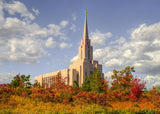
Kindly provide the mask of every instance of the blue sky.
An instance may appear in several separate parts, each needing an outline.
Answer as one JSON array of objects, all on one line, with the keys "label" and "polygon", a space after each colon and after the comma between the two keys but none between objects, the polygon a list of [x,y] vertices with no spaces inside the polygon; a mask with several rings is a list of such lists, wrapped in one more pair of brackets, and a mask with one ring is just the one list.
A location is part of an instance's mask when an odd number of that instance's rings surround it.
[{"label": "blue sky", "polygon": [[1,51],[0,60],[0,83],[5,83],[10,82],[14,75],[18,73],[27,75],[30,74],[32,81],[38,75],[55,71],[68,68],[68,67],[76,57],[78,53],[78,48],[83,35],[84,15],[85,9],[87,9],[88,15],[88,24],[89,34],[94,50],[94,59],[98,60],[103,66],[104,75],[109,78],[113,69],[122,69],[129,65],[135,67],[136,72],[134,75],[144,79],[147,83],[148,88],[154,85],[160,84],[160,13],[159,15],[160,7],[160,0],[118,0],[78,0],[29,0],[0,0],[0,53]]}]

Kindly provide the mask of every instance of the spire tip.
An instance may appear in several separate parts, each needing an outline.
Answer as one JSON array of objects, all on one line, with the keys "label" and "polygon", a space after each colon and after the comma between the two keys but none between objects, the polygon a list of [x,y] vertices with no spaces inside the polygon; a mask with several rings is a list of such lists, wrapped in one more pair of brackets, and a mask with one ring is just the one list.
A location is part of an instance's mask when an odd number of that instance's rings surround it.
[{"label": "spire tip", "polygon": [[87,10],[85,8],[85,16],[87,16]]}]

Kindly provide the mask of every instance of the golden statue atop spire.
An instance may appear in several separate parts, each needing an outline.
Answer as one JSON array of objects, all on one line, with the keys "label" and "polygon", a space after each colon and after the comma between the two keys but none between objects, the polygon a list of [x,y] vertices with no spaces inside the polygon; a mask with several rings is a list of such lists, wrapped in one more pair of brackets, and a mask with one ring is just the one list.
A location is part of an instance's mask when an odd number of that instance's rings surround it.
[{"label": "golden statue atop spire", "polygon": [[87,10],[85,8],[85,16],[87,16]]}]

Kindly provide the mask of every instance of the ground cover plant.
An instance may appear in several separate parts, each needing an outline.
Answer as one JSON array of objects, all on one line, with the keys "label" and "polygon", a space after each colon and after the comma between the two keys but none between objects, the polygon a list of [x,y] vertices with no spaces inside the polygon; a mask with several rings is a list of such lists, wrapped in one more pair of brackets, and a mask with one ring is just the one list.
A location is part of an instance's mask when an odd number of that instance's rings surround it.
[{"label": "ground cover plant", "polygon": [[[60,72],[57,75],[57,77],[53,77],[52,82],[52,86],[48,87],[43,83],[41,87],[37,81],[32,85],[29,81],[30,75],[27,76],[19,74],[15,76],[10,84],[0,84],[0,114],[8,114],[12,113],[16,114],[23,113],[23,114],[28,113],[54,113],[72,113],[102,113],[107,114],[105,113],[118,114],[124,113],[131,114],[135,113],[138,114],[147,114],[145,113],[151,114],[160,113],[160,86],[156,86],[149,90],[145,89],[145,82],[142,80],[132,75],[133,72],[135,72],[134,67],[129,66],[124,69],[120,71],[116,70],[113,70],[113,75],[111,76],[113,80],[112,82],[107,81],[107,79],[102,79],[101,74],[98,70],[94,71],[90,76],[88,76],[82,86],[79,86],[75,80],[74,82],[74,86],[70,86],[65,84],[65,80],[68,78],[63,79]],[[108,84],[111,83],[111,86]]]}]

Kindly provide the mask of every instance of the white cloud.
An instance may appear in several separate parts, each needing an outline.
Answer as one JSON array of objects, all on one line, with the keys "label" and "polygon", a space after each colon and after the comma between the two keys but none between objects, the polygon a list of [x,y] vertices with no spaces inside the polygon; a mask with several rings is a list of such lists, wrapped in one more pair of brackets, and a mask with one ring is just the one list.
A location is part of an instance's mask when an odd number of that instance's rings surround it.
[{"label": "white cloud", "polygon": [[70,60],[70,62],[74,62],[74,61],[78,60],[78,56],[79,55],[75,56]]},{"label": "white cloud", "polygon": [[38,17],[39,13],[38,9],[32,8],[32,10]]},{"label": "white cloud", "polygon": [[63,28],[67,26],[69,22],[64,20],[63,21],[62,20],[60,24]]},{"label": "white cloud", "polygon": [[60,46],[59,44],[60,48],[67,48],[65,47],[69,48],[67,47],[72,47],[72,44],[67,44],[69,43],[62,42],[61,44],[60,42]]},{"label": "white cloud", "polygon": [[[42,28],[37,24],[33,22],[35,18],[32,13],[28,10],[24,4],[18,1],[14,1],[8,2],[0,1],[0,50],[1,54],[0,55],[0,61],[1,65],[2,65],[4,61],[19,62],[28,64],[39,63],[38,59],[44,56],[45,56],[49,55],[47,49],[45,48],[54,48],[56,45],[56,41],[52,40],[54,39],[49,36],[53,36],[59,40],[65,40],[67,39],[66,34],[65,34],[63,29],[67,26],[68,22],[69,21],[63,21],[58,25],[54,24],[50,24],[46,27]],[[67,44],[63,43],[61,45],[62,48],[66,46],[71,48],[71,44]],[[33,8],[32,10],[36,13],[36,16],[39,12],[38,10]],[[8,13],[7,17],[3,17],[5,12],[9,12]],[[45,39],[48,38],[47,40]]]},{"label": "white cloud", "polygon": [[111,79],[111,75],[113,75],[113,72],[109,72],[111,71],[108,72],[104,74],[104,78],[106,78],[110,80]]},{"label": "white cloud", "polygon": [[15,38],[13,38],[9,40],[8,44],[10,48],[9,53],[10,51],[8,58],[9,61],[13,61],[18,62],[29,64],[36,63],[38,63],[37,58],[39,58],[43,56],[47,55],[47,53],[42,47],[42,42],[41,40],[37,40],[35,41],[32,39],[22,39],[22,40]]},{"label": "white cloud", "polygon": [[31,75],[30,79],[30,83],[33,84],[35,83],[36,77],[32,77]]},{"label": "white cloud", "polygon": [[98,30],[95,31],[97,32],[91,32],[90,40],[91,38],[91,44],[95,47],[100,47],[105,45],[106,43],[107,38],[109,38],[113,35],[109,32],[107,33],[102,33]]},{"label": "white cloud", "polygon": [[103,49],[96,49],[93,53],[93,57],[94,59],[98,59],[98,60],[104,57],[105,55],[105,51],[107,50]]},{"label": "white cloud", "polygon": [[14,79],[12,78],[18,74],[19,73],[10,72],[12,73],[0,73],[0,84],[12,83],[10,82]]},{"label": "white cloud", "polygon": [[3,7],[3,2],[1,0],[0,2],[0,25],[3,24],[4,20],[4,15],[3,8],[2,5]]},{"label": "white cloud", "polygon": [[120,66],[123,66],[125,62],[125,61],[121,59],[121,60],[117,58],[118,59],[114,58],[112,59],[108,60],[110,61],[105,62],[105,64],[104,65],[110,68],[118,68],[118,69],[122,67]]},{"label": "white cloud", "polygon": [[108,83],[110,87],[111,85],[112,80],[113,81],[111,77],[112,74],[113,76],[113,72],[108,71],[110,72],[104,73],[104,78],[108,81],[110,82]]},{"label": "white cloud", "polygon": [[21,16],[22,17],[28,18],[32,20],[36,19],[35,18],[32,14],[32,13],[29,12],[24,4],[18,1],[13,1],[9,3],[4,3],[3,6],[4,9],[8,11],[9,14],[14,15],[16,14],[14,13],[19,13]]},{"label": "white cloud", "polygon": [[148,26],[145,24],[140,25],[139,27],[132,31],[131,35],[131,39],[138,41],[147,41],[145,40],[149,41],[153,41],[153,37],[155,39],[159,38],[160,34],[159,30],[160,31],[159,25],[160,27],[160,22],[157,23],[153,24],[149,26]]},{"label": "white cloud", "polygon": [[146,80],[146,88],[149,88],[147,89],[154,87],[152,86],[160,85],[160,76],[157,75],[153,76],[148,75],[148,77],[147,75],[144,79],[145,82]]},{"label": "white cloud", "polygon": [[132,51],[130,49],[126,49],[128,50],[125,50],[123,56],[127,59],[129,59],[132,55]]},{"label": "white cloud", "polygon": [[64,28],[64,24],[63,27],[60,26],[63,26],[61,25],[49,24],[48,26],[48,30],[47,31],[48,35],[55,35],[53,36],[58,37],[59,35],[59,39],[62,40],[66,40],[67,38],[65,34],[64,32],[63,34],[62,30],[61,32],[62,28]]},{"label": "white cloud", "polygon": [[122,37],[118,40],[110,42],[110,45],[104,48],[101,48],[94,50],[94,59],[98,59],[100,62],[101,63],[105,63],[104,65],[109,68],[114,69],[124,68],[126,66],[131,65],[135,66],[135,69],[137,73],[147,74],[152,75],[160,74],[160,50],[160,22],[153,24],[148,26],[144,24],[140,25],[138,28],[134,29],[131,33],[130,39],[128,41],[123,37]]},{"label": "white cloud", "polygon": [[51,37],[49,37],[46,42],[45,44],[47,48],[55,48],[57,44],[57,42],[52,40],[54,39]]}]

